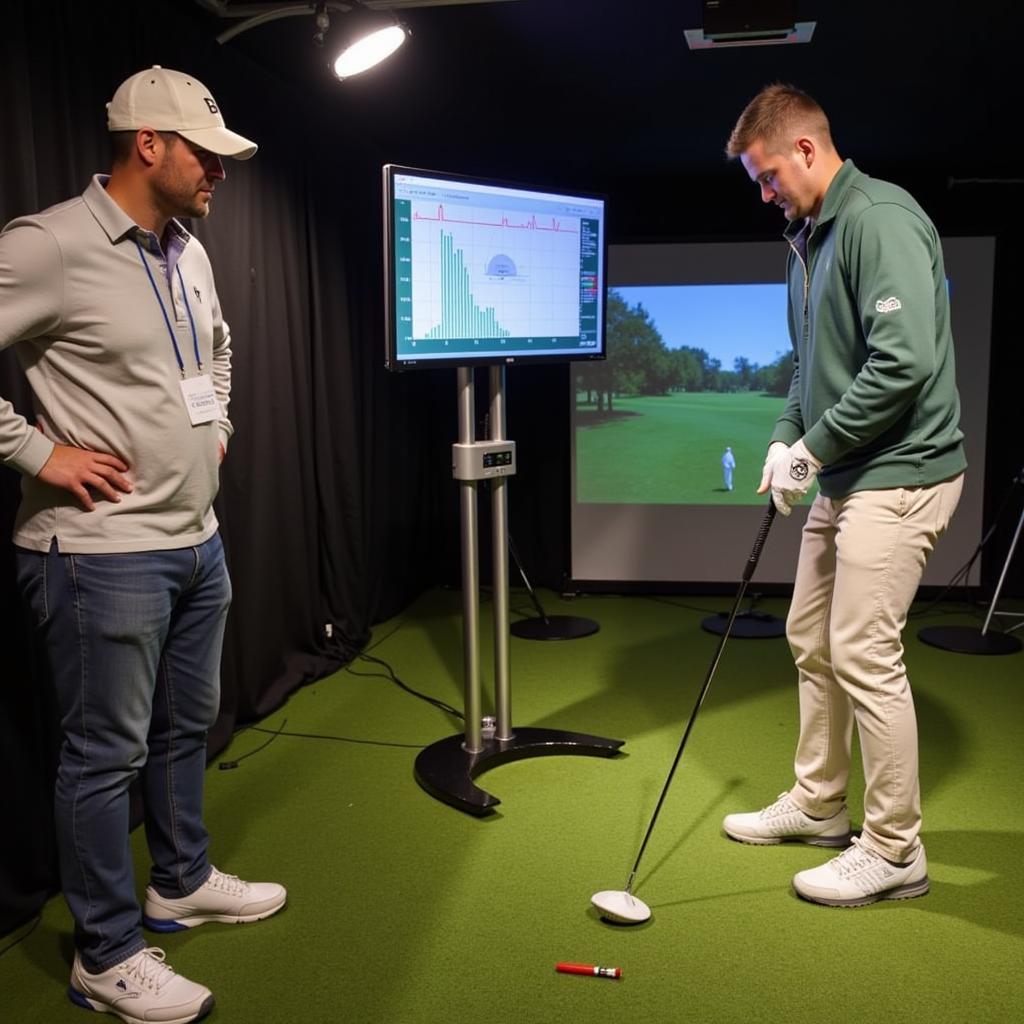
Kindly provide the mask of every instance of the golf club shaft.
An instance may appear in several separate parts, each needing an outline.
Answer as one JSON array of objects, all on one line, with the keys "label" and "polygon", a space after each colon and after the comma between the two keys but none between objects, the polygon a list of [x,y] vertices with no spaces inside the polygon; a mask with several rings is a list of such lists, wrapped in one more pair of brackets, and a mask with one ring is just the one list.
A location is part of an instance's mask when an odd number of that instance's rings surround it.
[{"label": "golf club shaft", "polygon": [[631,894],[637,871],[684,750],[699,711],[706,697],[749,582],[755,570],[769,530],[776,513],[774,502],[770,498],[768,509],[763,518],[758,535],[747,562],[735,600],[724,631],[721,636],[713,659],[688,721],[682,738],[633,866],[625,891]]}]

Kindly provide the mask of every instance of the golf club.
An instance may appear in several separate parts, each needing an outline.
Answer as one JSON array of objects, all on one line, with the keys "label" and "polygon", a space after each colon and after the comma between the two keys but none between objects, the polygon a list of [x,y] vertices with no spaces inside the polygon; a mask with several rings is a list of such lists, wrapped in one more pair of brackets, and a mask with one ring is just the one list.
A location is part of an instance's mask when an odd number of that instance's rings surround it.
[{"label": "golf club", "polygon": [[616,923],[639,925],[651,917],[650,907],[631,893],[637,871],[699,711],[705,699],[749,582],[755,570],[776,511],[774,503],[770,497],[768,509],[764,516],[754,545],[750,555],[725,629],[721,636],[713,659],[688,721],[681,741],[652,816],[624,890],[608,890],[595,893],[591,898],[592,903],[606,919]]}]

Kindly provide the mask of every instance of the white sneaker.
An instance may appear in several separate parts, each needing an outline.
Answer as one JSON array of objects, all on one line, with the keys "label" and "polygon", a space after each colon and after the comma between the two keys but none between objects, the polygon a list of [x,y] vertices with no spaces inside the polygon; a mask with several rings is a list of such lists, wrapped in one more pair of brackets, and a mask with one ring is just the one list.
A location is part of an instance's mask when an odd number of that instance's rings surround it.
[{"label": "white sneaker", "polygon": [[896,866],[862,845],[859,839],[853,838],[850,848],[820,867],[800,872],[794,876],[793,884],[798,895],[807,900],[828,906],[845,907],[857,907],[888,899],[906,899],[924,895],[929,889],[926,858],[923,846],[919,848],[912,860],[901,866]]},{"label": "white sneaker", "polygon": [[130,1024],[183,1024],[201,1019],[214,1007],[214,997],[210,990],[177,974],[164,961],[165,954],[160,948],[147,948],[97,975],[84,970],[77,952],[72,967],[68,995],[73,1003],[87,1009],[115,1014]]},{"label": "white sneaker", "polygon": [[257,921],[274,914],[284,906],[287,897],[286,888],[276,883],[246,882],[233,875],[224,874],[214,867],[208,879],[196,891],[185,897],[173,899],[162,896],[150,885],[146,889],[142,923],[148,928],[160,932],[171,932],[193,927],[209,922],[240,923]]},{"label": "white sneaker", "polygon": [[723,829],[730,838],[744,843],[760,845],[776,844],[786,841],[802,842],[812,845],[830,847],[843,847],[849,844],[851,834],[849,816],[845,807],[830,818],[819,820],[809,817],[794,803],[788,792],[783,792],[774,803],[757,812],[733,814],[727,815],[723,821]]}]

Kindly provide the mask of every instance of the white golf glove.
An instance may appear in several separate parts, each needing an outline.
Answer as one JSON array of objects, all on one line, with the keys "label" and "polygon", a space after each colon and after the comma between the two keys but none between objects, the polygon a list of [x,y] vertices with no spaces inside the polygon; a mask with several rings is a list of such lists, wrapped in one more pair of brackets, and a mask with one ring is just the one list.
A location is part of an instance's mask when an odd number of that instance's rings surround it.
[{"label": "white golf glove", "polygon": [[758,495],[767,493],[771,485],[774,465],[776,459],[787,457],[790,449],[783,441],[773,441],[767,451],[762,473],[761,481],[757,490]]},{"label": "white golf glove", "polygon": [[792,507],[804,498],[813,485],[822,464],[807,448],[801,439],[789,448],[778,441],[770,446],[759,493],[764,493],[766,483],[770,486],[774,503],[780,513],[787,516],[791,513]]}]

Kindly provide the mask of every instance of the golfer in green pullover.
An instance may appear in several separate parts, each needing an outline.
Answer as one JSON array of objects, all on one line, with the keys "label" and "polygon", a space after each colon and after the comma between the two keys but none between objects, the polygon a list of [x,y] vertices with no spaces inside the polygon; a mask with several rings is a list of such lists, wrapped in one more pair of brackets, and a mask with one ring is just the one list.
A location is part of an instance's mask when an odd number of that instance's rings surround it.
[{"label": "golfer in green pullover", "polygon": [[[957,506],[965,469],[947,289],[938,232],[922,209],[903,188],[870,178],[837,154],[823,109],[795,87],[776,84],[763,89],[744,110],[727,144],[727,154],[739,159],[764,200],[780,207],[788,223],[788,318],[795,363],[788,400],[771,436],[759,493],[769,492],[782,515],[819,483],[804,529],[786,632],[798,671],[800,726],[793,786],[762,811],[727,815],[723,828],[732,839],[755,844],[797,841],[845,850],[821,867],[797,873],[792,882],[801,898],[831,906],[852,906],[924,895],[929,885],[921,828],[916,719],[900,636],[928,557]],[[861,835],[853,838],[846,803],[854,723],[859,737],[865,776],[864,824]]]}]

